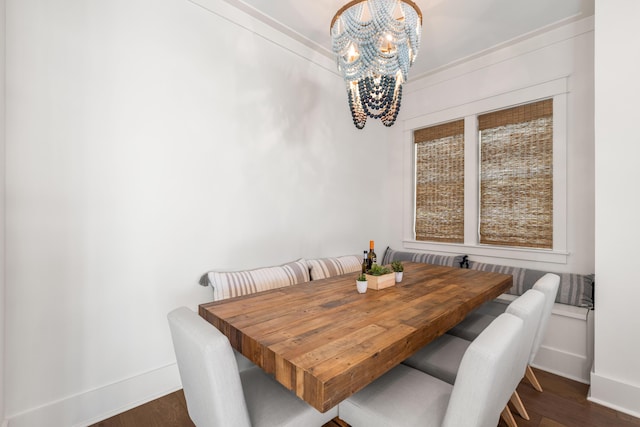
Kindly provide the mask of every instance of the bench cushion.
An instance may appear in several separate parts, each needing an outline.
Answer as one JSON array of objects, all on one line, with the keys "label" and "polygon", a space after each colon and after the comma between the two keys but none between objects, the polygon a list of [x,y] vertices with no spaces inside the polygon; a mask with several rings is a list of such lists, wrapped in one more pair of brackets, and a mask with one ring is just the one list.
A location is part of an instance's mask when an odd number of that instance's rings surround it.
[{"label": "bench cushion", "polygon": [[[593,307],[593,298],[594,274],[585,275],[570,273],[553,273],[560,276],[560,284],[555,302],[580,307]],[[515,295],[521,295],[528,290],[531,289],[535,282],[549,272],[523,268],[469,261],[469,268],[471,269],[509,274],[513,275],[513,285],[507,293]]]},{"label": "bench cushion", "polygon": [[461,267],[464,257],[463,255],[454,256],[438,255],[429,253],[397,251],[387,247],[382,260],[382,265],[390,264],[393,261],[406,261],[423,263],[453,267]]},{"label": "bench cushion", "polygon": [[283,265],[242,271],[228,272],[218,272],[214,271],[206,273],[200,280],[200,284],[205,286],[209,285],[213,288],[214,294],[214,301],[230,298],[302,283],[309,282],[309,270],[306,262],[303,258]]}]

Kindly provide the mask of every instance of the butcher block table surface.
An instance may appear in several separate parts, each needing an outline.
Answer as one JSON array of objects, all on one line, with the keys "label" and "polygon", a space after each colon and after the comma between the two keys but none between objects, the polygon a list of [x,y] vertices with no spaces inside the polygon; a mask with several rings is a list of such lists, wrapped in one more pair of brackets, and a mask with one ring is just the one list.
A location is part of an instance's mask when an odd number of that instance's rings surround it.
[{"label": "butcher block table surface", "polygon": [[400,363],[419,349],[457,324],[473,309],[507,291],[512,285],[512,276],[503,274],[417,263],[405,262],[403,282],[379,291],[370,289],[364,294],[357,293],[355,280],[359,273],[354,273],[216,302],[199,305],[199,314],[228,337],[232,346],[301,398],[320,411],[325,412]]}]

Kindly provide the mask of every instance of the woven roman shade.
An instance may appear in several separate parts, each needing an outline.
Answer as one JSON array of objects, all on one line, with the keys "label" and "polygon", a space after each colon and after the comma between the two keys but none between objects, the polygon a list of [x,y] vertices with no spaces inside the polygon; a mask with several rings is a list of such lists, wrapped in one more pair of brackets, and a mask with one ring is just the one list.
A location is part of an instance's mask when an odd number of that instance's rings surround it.
[{"label": "woven roman shade", "polygon": [[415,226],[416,240],[460,243],[464,243],[464,119],[414,131],[414,139],[416,150],[416,203]]},{"label": "woven roman shade", "polygon": [[478,116],[480,135],[480,219],[479,242],[485,244],[552,249],[553,245],[553,193],[553,151],[553,101],[550,99],[486,114]]}]

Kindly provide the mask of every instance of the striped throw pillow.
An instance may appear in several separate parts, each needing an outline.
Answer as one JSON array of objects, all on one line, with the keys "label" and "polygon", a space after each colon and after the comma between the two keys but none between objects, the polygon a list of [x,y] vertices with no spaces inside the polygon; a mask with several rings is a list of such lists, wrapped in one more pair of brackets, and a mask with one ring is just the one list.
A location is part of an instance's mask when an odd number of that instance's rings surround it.
[{"label": "striped throw pillow", "polygon": [[317,280],[353,272],[361,271],[362,260],[358,256],[354,255],[348,255],[346,256],[307,260],[308,268],[309,266],[311,280]]},{"label": "striped throw pillow", "polygon": [[[214,294],[214,301],[217,301],[268,290],[288,286],[309,282],[309,272],[305,259],[301,259],[280,266],[276,266],[243,271],[229,272],[209,272],[205,275],[208,283],[213,288]],[[200,283],[203,283],[204,275]]]}]

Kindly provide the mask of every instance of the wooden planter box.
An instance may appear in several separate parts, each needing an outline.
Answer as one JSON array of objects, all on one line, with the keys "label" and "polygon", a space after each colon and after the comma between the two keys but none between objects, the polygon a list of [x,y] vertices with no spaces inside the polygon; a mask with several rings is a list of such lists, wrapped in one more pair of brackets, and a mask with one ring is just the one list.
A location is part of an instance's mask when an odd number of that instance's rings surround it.
[{"label": "wooden planter box", "polygon": [[395,285],[395,273],[390,273],[379,276],[375,276],[367,274],[366,275],[368,283],[368,288],[371,289],[378,290],[386,288]]}]

